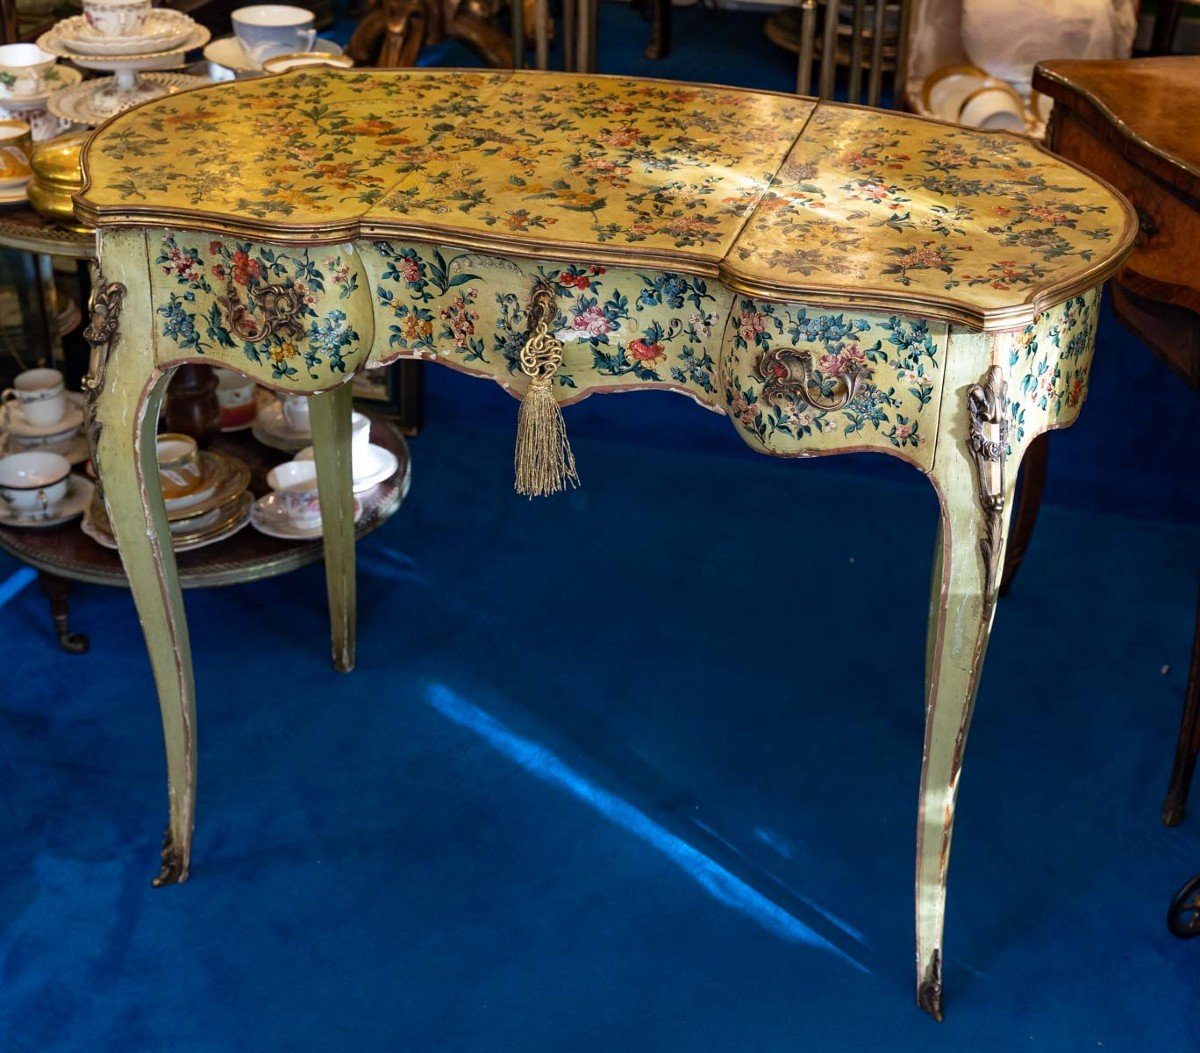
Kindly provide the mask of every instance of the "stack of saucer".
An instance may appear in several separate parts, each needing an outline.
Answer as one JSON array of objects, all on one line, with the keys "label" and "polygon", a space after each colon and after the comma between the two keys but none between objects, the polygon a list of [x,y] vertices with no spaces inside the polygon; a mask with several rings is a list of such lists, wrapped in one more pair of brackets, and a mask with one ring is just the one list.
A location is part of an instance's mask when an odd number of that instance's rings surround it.
[{"label": "stack of saucer", "polygon": [[22,120],[30,125],[34,143],[49,140],[65,132],[70,125],[48,111],[47,102],[50,95],[78,84],[82,78],[82,72],[69,66],[56,63],[55,56],[44,51],[35,44],[22,43],[0,46],[0,119]]},{"label": "stack of saucer", "polygon": [[65,392],[62,373],[55,369],[39,368],[23,372],[15,378],[13,388],[3,393],[4,404],[0,427],[0,447],[9,453],[37,451],[61,455],[71,464],[83,463],[89,456],[87,440],[82,433],[83,416],[81,395]]},{"label": "stack of saucer", "polygon": [[37,45],[45,52],[68,59],[82,68],[114,73],[115,77],[97,78],[53,94],[47,101],[52,113],[74,123],[92,126],[143,101],[205,83],[203,79],[174,73],[146,72],[167,70],[182,65],[188,52],[203,46],[210,38],[210,32],[183,13],[170,9],[154,9],[150,0],[83,0],[84,14],[62,20],[38,39]]},{"label": "stack of saucer", "polygon": [[[172,544],[176,552],[186,552],[219,542],[237,533],[249,522],[253,498],[248,489],[251,475],[249,467],[235,458],[209,451],[198,451],[194,440],[184,435],[167,433],[159,436],[157,442],[159,469]],[[95,498],[87,509],[82,530],[106,548],[117,548],[103,503]]]}]

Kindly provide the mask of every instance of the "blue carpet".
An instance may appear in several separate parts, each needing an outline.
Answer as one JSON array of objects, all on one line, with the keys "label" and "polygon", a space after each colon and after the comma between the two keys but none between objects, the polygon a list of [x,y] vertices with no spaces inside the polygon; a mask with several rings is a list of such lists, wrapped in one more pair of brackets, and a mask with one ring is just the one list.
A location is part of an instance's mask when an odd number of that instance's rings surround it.
[{"label": "blue carpet", "polygon": [[[567,415],[586,489],[532,505],[510,493],[514,402],[489,385],[429,370],[429,426],[414,446],[414,488],[402,514],[359,548],[360,667],[346,678],[329,669],[322,569],[187,598],[200,694],[200,808],[192,879],[181,888],[150,889],[166,807],[160,724],[136,618],[126,593],[81,586],[73,621],[93,637],[90,655],[66,658],[54,648],[44,600],[17,563],[0,557],[0,845],[0,1050],[406,1050],[1194,1050],[1200,945],[1173,940],[1163,923],[1170,892],[1200,866],[1200,812],[1175,831],[1158,822],[1184,685],[1200,556],[1194,487],[1154,485],[1174,455],[1155,420],[1195,420],[1195,401],[1105,314],[1092,399],[1078,426],[1056,437],[1048,500],[1018,584],[998,612],[961,792],[947,920],[947,1022],[939,1028],[912,1005],[912,881],[925,608],[937,503],[917,473],[881,457],[787,464],[750,456],[725,422],[668,393],[586,401]],[[688,35],[709,14],[682,12],[675,73],[719,79],[685,58],[722,42]],[[1129,419],[1119,396],[1125,382],[1177,416]],[[740,68],[765,77],[772,50],[762,43]]]}]

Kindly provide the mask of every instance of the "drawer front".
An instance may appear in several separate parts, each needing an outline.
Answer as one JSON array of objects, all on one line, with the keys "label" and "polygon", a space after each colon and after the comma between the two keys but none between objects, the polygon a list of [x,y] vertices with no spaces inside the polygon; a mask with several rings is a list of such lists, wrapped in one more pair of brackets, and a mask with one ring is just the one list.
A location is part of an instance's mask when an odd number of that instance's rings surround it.
[{"label": "drawer front", "polygon": [[1097,288],[1073,298],[1042,314],[1013,338],[1009,353],[1010,457],[1018,455],[1033,437],[1043,431],[1068,425],[1078,416],[1086,399],[1094,350],[1101,290]]},{"label": "drawer front", "polygon": [[188,232],[154,230],[147,233],[155,323],[155,357],[162,364],[199,357],[236,369],[262,383],[286,390],[309,391],[332,387],[353,373],[366,358],[375,337],[369,299],[357,292],[366,287],[366,276],[354,245],[301,248],[273,246]]},{"label": "drawer front", "polygon": [[862,449],[890,453],[928,470],[932,463],[941,397],[948,325],[903,317],[772,303],[740,296],[735,299],[725,338],[725,375],[723,392],[726,411],[744,439],[753,447],[778,456],[808,456]]},{"label": "drawer front", "polygon": [[661,388],[686,393],[705,405],[720,409],[716,362],[731,296],[719,282],[667,272],[545,262],[517,261],[430,245],[378,241],[359,245],[374,303],[377,340],[369,365],[381,365],[399,358],[429,358],[473,374],[490,377],[517,396],[528,385],[519,365],[519,353],[529,334],[528,306],[534,283],[545,282],[553,289],[557,308],[553,334],[563,343],[563,363],[555,374],[556,398],[564,405],[596,392],[640,388]]}]

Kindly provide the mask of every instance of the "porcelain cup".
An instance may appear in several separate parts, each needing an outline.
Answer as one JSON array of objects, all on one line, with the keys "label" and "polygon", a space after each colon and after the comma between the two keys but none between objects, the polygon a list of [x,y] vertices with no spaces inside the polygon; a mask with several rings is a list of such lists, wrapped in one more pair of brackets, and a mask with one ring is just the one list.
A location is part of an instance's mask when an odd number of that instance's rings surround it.
[{"label": "porcelain cup", "polygon": [[157,452],[160,478],[164,498],[169,501],[193,495],[203,484],[203,474],[196,441],[189,436],[179,433],[163,433],[157,437]]},{"label": "porcelain cup", "polygon": [[0,46],[0,87],[4,96],[18,98],[37,95],[45,91],[45,75],[55,65],[56,57],[31,43],[18,43]]},{"label": "porcelain cup", "polygon": [[89,26],[100,36],[114,38],[133,37],[139,34],[152,8],[151,0],[83,0],[84,14]]},{"label": "porcelain cup", "polygon": [[1025,126],[1023,101],[1015,90],[1006,85],[998,85],[994,84],[977,89],[965,97],[959,111],[959,122],[969,127],[992,130],[1006,129],[1016,131],[1023,131]]},{"label": "porcelain cup", "polygon": [[44,518],[53,514],[66,494],[71,467],[66,458],[52,452],[31,451],[12,454],[0,459],[0,499],[14,512],[22,518]]},{"label": "porcelain cup", "polygon": [[311,429],[309,397],[302,395],[280,394],[281,411],[285,421],[293,431],[303,434],[309,434]]},{"label": "porcelain cup", "polygon": [[230,370],[217,369],[218,381],[217,395],[220,406],[220,423],[222,429],[232,429],[246,426],[254,420],[256,413],[255,386],[254,381]]},{"label": "porcelain cup", "polygon": [[234,32],[249,59],[257,65],[270,58],[286,54],[311,51],[316,38],[313,13],[302,8],[286,5],[261,4],[237,9],[231,15]]},{"label": "porcelain cup", "polygon": [[317,484],[315,461],[292,460],[279,465],[268,473],[267,480],[268,484],[278,497],[289,520],[299,527],[317,526],[322,521]]},{"label": "porcelain cup", "polygon": [[32,174],[29,158],[32,148],[32,130],[30,124],[24,121],[15,119],[0,120],[0,188],[14,188],[30,181]]},{"label": "porcelain cup", "polygon": [[21,372],[14,380],[13,388],[5,390],[0,397],[6,404],[16,404],[8,410],[15,408],[26,424],[37,427],[49,427],[62,419],[66,411],[66,400],[63,374],[57,370],[48,368],[39,368]]},{"label": "porcelain cup", "polygon": [[365,455],[371,444],[371,420],[363,414],[354,411],[351,418],[351,433],[352,459],[357,459]]}]

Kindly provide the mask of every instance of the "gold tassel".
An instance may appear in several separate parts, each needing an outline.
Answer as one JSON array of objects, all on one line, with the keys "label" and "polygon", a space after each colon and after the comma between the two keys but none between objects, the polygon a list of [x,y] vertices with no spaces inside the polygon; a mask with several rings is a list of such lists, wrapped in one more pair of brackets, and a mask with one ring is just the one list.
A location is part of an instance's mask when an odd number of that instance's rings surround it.
[{"label": "gold tassel", "polygon": [[562,361],[563,345],[550,331],[556,314],[553,289],[544,281],[534,286],[529,310],[530,334],[520,354],[521,369],[529,378],[529,385],[520,407],[514,456],[515,488],[518,493],[529,497],[550,495],[579,484],[574,458],[567,438],[563,416],[553,392],[553,378]]}]

